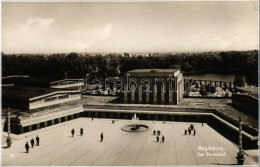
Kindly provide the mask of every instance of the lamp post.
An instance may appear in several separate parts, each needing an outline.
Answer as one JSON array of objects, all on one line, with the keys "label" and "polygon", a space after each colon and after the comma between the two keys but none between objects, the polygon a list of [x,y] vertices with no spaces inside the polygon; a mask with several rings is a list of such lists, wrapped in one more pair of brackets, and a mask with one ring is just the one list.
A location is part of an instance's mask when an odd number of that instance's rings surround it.
[{"label": "lamp post", "polygon": [[10,135],[10,109],[8,106],[8,120],[7,118],[8,124],[8,137],[6,139],[7,147],[10,147],[12,143]]},{"label": "lamp post", "polygon": [[239,116],[239,152],[237,154],[237,158],[236,156],[238,163],[238,165],[243,165],[244,161],[244,155],[242,145],[242,123],[243,125],[241,116]]}]

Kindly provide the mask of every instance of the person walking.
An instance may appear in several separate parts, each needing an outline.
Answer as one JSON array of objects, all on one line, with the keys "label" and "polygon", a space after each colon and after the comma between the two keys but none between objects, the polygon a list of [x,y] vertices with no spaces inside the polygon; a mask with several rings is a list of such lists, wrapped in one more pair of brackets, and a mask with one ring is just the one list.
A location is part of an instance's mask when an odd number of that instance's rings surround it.
[{"label": "person walking", "polygon": [[30,142],[31,142],[31,145],[33,149],[34,143],[34,139],[32,138]]},{"label": "person walking", "polygon": [[162,143],[164,143],[165,138],[166,137],[162,136]]},{"label": "person walking", "polygon": [[25,145],[26,153],[29,153],[29,145],[27,141]]},{"label": "person walking", "polygon": [[39,147],[39,143],[40,139],[37,134],[36,139],[37,144]]},{"label": "person walking", "polygon": [[203,126],[203,121],[202,123],[202,128]]},{"label": "person walking", "polygon": [[191,134],[191,130],[192,129],[188,128],[189,136]]},{"label": "person walking", "polygon": [[185,128],[185,135],[187,135],[187,130]]},{"label": "person walking", "polygon": [[83,133],[83,128],[81,128],[80,130],[80,134],[82,137]]},{"label": "person walking", "polygon": [[196,130],[194,128],[194,137],[196,134]]},{"label": "person walking", "polygon": [[157,135],[160,136],[160,130],[157,130]]},{"label": "person walking", "polygon": [[156,139],[157,142],[159,142],[159,136],[157,136]]},{"label": "person walking", "polygon": [[74,132],[75,134],[74,127],[71,131],[72,137],[74,137]]},{"label": "person walking", "polygon": [[154,130],[153,133],[153,135],[156,135],[156,130]]},{"label": "person walking", "polygon": [[102,142],[104,137],[103,134],[104,133],[101,133],[100,138],[101,139],[100,142]]}]

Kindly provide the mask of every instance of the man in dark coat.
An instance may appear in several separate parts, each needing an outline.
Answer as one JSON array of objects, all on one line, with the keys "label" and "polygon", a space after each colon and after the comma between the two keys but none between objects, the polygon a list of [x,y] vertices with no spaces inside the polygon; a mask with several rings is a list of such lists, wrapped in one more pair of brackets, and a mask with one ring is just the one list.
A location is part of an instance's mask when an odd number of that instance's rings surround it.
[{"label": "man in dark coat", "polygon": [[185,128],[185,136],[187,134],[187,130]]},{"label": "man in dark coat", "polygon": [[37,134],[36,139],[37,144],[39,147],[39,143],[40,139]]},{"label": "man in dark coat", "polygon": [[164,143],[165,138],[166,137],[162,136],[162,143]]},{"label": "man in dark coat", "polygon": [[80,131],[81,137],[83,134],[83,128],[81,128]]},{"label": "man in dark coat", "polygon": [[34,139],[32,137],[31,141],[31,145],[33,149],[34,143]]},{"label": "man in dark coat", "polygon": [[29,153],[29,146],[28,142],[27,141],[25,145],[26,151],[26,153]]},{"label": "man in dark coat", "polygon": [[74,132],[75,134],[74,127],[71,131],[72,137],[74,137]]},{"label": "man in dark coat", "polygon": [[156,131],[154,129],[153,134],[154,135],[156,135]]},{"label": "man in dark coat", "polygon": [[100,142],[104,141],[103,140],[103,133],[101,133],[100,138],[101,138]]},{"label": "man in dark coat", "polygon": [[157,135],[160,136],[160,130],[157,130]]},{"label": "man in dark coat", "polygon": [[194,137],[196,134],[196,130],[194,128]]},{"label": "man in dark coat", "polygon": [[159,136],[157,136],[156,139],[157,142],[159,142]]}]

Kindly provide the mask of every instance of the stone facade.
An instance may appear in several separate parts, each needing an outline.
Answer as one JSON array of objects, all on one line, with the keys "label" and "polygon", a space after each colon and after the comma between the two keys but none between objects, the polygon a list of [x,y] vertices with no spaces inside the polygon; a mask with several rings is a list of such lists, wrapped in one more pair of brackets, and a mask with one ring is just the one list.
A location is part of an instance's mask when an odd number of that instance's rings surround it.
[{"label": "stone facade", "polygon": [[170,105],[172,104],[177,105],[183,97],[183,88],[184,82],[182,74],[179,69],[137,69],[130,71],[126,72],[124,79],[124,89],[120,97],[121,98],[121,102],[131,104],[165,104]]}]

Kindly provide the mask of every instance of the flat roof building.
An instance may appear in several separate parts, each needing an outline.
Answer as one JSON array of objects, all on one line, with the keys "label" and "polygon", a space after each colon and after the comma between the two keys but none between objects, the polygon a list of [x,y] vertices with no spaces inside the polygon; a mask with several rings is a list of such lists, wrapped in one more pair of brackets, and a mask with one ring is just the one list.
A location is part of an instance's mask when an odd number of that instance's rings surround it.
[{"label": "flat roof building", "polygon": [[35,87],[17,86],[13,86],[9,87],[4,87],[2,90],[2,98],[3,106],[5,107],[9,107],[28,110],[44,107],[53,105],[69,101],[81,99],[81,92],[78,90],[60,90],[58,91],[54,89],[42,88]]},{"label": "flat roof building", "polygon": [[81,79],[66,79],[55,81],[50,83],[50,88],[63,89],[79,89],[77,88],[84,85],[84,80],[83,78]]},{"label": "flat roof building", "polygon": [[124,88],[123,92],[120,97],[121,102],[132,104],[178,104],[183,97],[183,84],[184,86],[183,76],[179,69],[137,69],[130,71],[126,72],[124,79]]}]

